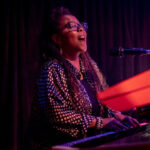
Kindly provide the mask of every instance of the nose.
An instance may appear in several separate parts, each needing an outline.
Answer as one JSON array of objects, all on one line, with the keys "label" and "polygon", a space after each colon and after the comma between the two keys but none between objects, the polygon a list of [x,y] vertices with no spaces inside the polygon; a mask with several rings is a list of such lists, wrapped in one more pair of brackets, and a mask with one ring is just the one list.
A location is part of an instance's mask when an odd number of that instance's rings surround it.
[{"label": "nose", "polygon": [[82,27],[81,25],[77,27],[77,31],[80,32],[84,31],[83,25]]}]

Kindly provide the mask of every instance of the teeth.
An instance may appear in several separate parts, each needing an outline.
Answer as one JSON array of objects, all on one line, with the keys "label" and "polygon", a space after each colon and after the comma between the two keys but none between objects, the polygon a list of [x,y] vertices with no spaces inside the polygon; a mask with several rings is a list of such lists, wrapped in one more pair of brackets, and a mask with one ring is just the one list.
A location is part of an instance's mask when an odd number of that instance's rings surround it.
[{"label": "teeth", "polygon": [[83,35],[79,37],[79,40],[84,40],[85,38],[85,36]]},{"label": "teeth", "polygon": [[85,38],[85,36],[83,35],[81,36],[79,37],[81,38]]}]

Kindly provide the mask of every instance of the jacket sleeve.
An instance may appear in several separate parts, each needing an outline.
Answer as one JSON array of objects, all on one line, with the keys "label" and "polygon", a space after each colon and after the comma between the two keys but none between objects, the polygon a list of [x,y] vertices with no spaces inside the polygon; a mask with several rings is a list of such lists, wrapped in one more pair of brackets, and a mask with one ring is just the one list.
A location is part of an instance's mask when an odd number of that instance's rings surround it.
[{"label": "jacket sleeve", "polygon": [[48,67],[43,70],[41,74],[41,76],[38,82],[38,100],[42,109],[44,112],[49,122],[50,123],[51,123],[53,127],[60,131],[73,137],[77,137],[77,138],[81,137],[86,137],[87,133],[88,127],[92,121],[96,117],[82,113],[79,113],[74,110],[72,106],[71,99],[69,98],[71,98],[69,94],[65,76],[64,71],[61,69],[55,68],[54,66],[52,67]]}]

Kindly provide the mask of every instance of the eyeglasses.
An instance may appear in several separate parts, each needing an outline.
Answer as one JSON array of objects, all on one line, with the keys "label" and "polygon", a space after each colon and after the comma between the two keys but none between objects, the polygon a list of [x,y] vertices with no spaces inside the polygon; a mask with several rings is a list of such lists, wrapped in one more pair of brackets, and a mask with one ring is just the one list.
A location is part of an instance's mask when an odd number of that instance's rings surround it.
[{"label": "eyeglasses", "polygon": [[66,28],[70,30],[68,31],[78,31],[81,27],[84,28],[84,29],[86,32],[88,28],[88,24],[86,22],[82,22],[78,24],[79,23],[73,22],[69,22],[61,29],[64,30]]}]

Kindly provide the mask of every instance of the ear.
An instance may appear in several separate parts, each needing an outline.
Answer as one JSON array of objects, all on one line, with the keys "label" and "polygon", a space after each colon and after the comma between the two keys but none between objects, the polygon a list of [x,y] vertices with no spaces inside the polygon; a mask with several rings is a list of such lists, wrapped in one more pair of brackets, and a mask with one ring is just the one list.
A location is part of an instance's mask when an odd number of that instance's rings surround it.
[{"label": "ear", "polygon": [[52,37],[53,42],[58,45],[60,46],[61,44],[61,37],[57,34],[53,34]]}]

